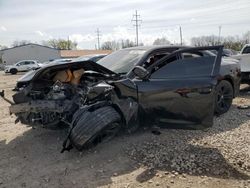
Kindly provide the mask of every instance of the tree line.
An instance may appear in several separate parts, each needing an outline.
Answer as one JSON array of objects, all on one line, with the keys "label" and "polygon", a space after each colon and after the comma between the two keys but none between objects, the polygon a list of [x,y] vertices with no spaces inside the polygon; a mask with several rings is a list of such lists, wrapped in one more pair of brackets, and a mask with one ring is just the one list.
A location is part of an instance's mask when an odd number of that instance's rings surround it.
[{"label": "tree line", "polygon": [[[57,39],[49,39],[51,40],[43,41],[41,43],[42,45],[57,49],[62,50],[72,50],[77,49],[77,42],[71,40]],[[31,41],[27,40],[15,40],[11,45],[11,47],[15,47],[25,45],[31,43]],[[8,48],[7,46],[1,45],[0,46],[0,50],[2,50]]]},{"label": "tree line", "polygon": [[[225,48],[227,48],[238,51],[246,44],[250,44],[250,31],[249,31],[240,36],[231,36],[221,37],[214,35],[202,36],[196,37],[192,37],[190,40],[190,44],[193,46],[207,46],[220,45],[224,45]],[[78,44],[74,41],[70,40],[58,39],[51,39],[46,41],[42,41],[41,44],[50,47],[55,48],[61,50],[70,50],[77,49]],[[118,41],[114,40],[110,41],[106,41],[102,43],[101,48],[103,50],[117,50],[125,48],[132,47],[136,46],[135,42],[132,41],[128,39],[124,39],[126,40],[120,40]],[[161,37],[154,40],[153,45],[180,45],[176,43],[173,43],[165,37]],[[26,40],[21,40],[19,41],[17,40],[12,43],[11,47],[14,47],[24,45],[30,43],[30,41]],[[0,50],[3,49],[7,48],[7,46],[0,45]],[[140,42],[139,46],[143,46],[145,44],[141,43]]]},{"label": "tree line", "polygon": [[220,45],[224,45],[224,48],[232,49],[233,50],[240,51],[245,44],[249,44],[250,42],[250,31],[249,31],[240,36],[233,36],[221,37],[213,35],[208,36],[204,36],[196,37],[191,38],[191,45],[194,46],[207,46]]}]

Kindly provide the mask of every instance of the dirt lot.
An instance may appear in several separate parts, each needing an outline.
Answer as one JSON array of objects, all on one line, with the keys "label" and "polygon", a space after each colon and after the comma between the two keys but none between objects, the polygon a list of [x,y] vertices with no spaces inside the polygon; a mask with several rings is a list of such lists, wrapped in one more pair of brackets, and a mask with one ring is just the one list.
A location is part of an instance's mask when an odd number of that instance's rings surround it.
[{"label": "dirt lot", "polygon": [[[100,145],[92,150],[81,152],[74,150],[60,154],[63,140],[66,133],[64,130],[60,130],[32,129],[20,124],[14,124],[15,117],[8,114],[8,104],[1,99],[0,128],[0,187],[75,187],[79,188],[92,187],[184,187],[250,187],[250,120],[248,114],[250,110],[240,110],[235,107],[239,104],[250,104],[250,93],[248,93],[249,88],[245,86],[241,93],[240,97],[234,100],[234,104],[229,112],[221,117],[215,118],[215,126],[205,131],[162,129],[160,135],[154,135],[148,130],[141,130],[137,133],[132,135],[121,135],[110,142]],[[6,97],[10,98],[13,93],[11,90],[14,87],[16,79],[21,75],[4,75],[1,71],[0,76],[0,89],[6,89]]]}]

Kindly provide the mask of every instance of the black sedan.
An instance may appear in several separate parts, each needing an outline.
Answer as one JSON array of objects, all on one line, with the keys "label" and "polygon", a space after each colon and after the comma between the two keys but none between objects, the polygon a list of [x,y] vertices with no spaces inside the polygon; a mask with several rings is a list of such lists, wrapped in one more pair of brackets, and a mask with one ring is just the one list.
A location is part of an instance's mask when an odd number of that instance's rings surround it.
[{"label": "black sedan", "polygon": [[[80,150],[103,141],[111,139],[122,127],[131,131],[135,130],[139,125],[152,124],[168,124],[199,129],[203,129],[213,125],[214,105],[219,91],[223,100],[232,99],[236,90],[224,91],[234,86],[220,73],[223,46],[192,48],[194,47],[172,47],[135,48],[127,49],[119,51],[107,56],[97,63],[89,61],[64,63],[52,66],[44,67],[38,70],[25,87],[13,96],[14,103],[10,107],[10,112],[17,116],[17,121],[33,126],[40,126],[48,128],[52,126],[61,126],[60,122],[64,122],[69,128],[68,134],[63,145],[63,150],[72,148],[73,146]],[[217,50],[217,55],[208,52],[210,50]],[[229,87],[224,84],[221,87],[219,83],[229,83]],[[219,85],[222,90],[216,90]]]}]

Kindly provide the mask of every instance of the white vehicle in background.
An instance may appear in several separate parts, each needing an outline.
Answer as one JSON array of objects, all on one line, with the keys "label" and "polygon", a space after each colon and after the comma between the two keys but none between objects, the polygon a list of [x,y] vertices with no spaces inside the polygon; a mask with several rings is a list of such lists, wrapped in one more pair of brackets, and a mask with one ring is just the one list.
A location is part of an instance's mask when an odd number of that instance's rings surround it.
[{"label": "white vehicle in background", "polygon": [[13,65],[5,66],[4,71],[6,73],[16,74],[18,72],[23,72],[36,69],[40,67],[41,66],[37,61],[33,60],[23,60],[18,62]]},{"label": "white vehicle in background", "polygon": [[239,60],[239,61],[241,68],[241,83],[243,83],[250,84],[250,44],[246,44],[242,49],[238,55],[232,56],[234,58],[238,60]]}]

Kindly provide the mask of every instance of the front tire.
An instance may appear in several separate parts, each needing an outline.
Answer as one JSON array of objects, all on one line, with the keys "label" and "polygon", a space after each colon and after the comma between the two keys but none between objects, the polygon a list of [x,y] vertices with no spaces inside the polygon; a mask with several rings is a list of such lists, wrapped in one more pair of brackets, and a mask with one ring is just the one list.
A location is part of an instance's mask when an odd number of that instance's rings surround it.
[{"label": "front tire", "polygon": [[11,68],[10,73],[14,75],[15,73],[16,75],[18,71],[17,70],[17,69],[12,69]]},{"label": "front tire", "polygon": [[107,107],[103,107],[91,112],[87,111],[83,113],[76,123],[70,134],[69,138],[72,144],[76,149],[80,150],[94,146],[100,143],[101,142],[106,142],[110,140],[115,136],[116,136],[119,131],[121,127],[121,118],[119,114],[115,109],[110,106],[105,106]]},{"label": "front tire", "polygon": [[229,81],[223,80],[219,82],[219,83],[216,87],[215,105],[215,110],[214,110],[216,115],[220,115],[226,113],[230,108],[232,104],[233,99],[233,95],[234,91],[232,85]]}]

